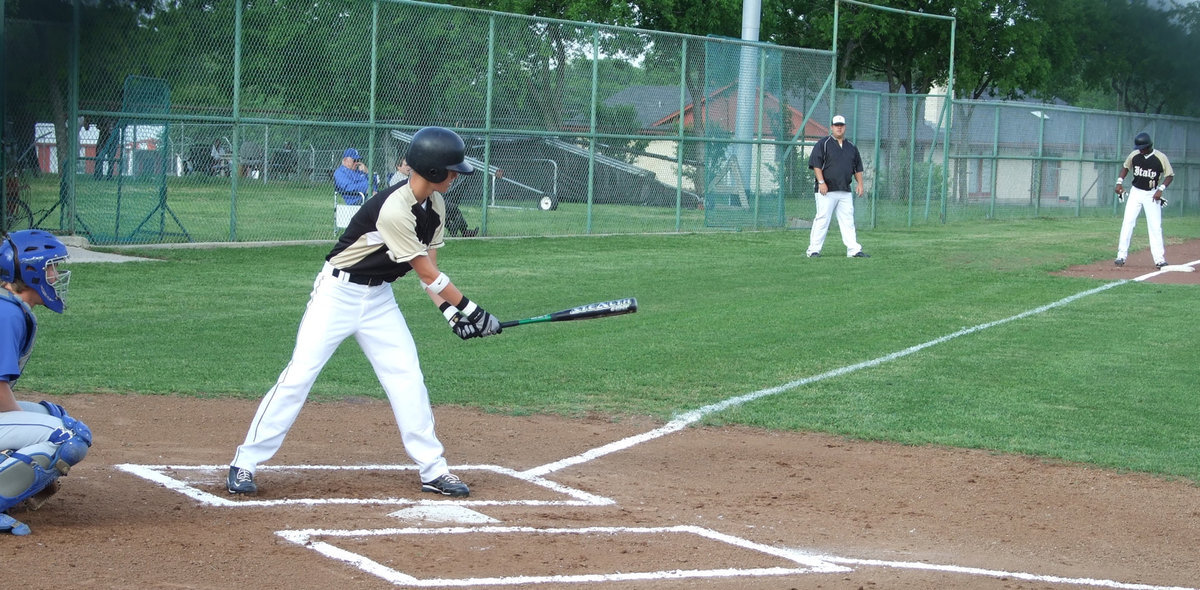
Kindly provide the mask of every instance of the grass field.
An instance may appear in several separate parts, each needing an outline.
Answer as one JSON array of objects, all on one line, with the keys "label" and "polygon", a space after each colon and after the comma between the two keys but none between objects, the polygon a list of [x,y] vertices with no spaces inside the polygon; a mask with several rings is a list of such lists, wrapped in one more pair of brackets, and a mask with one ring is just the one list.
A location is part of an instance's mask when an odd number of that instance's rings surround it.
[{"label": "grass field", "polygon": [[[963,223],[860,233],[871,259],[844,259],[834,229],[822,259],[804,259],[807,231],[452,241],[440,255],[441,266],[468,295],[502,319],[518,319],[597,300],[637,296],[638,314],[586,322],[521,326],[496,337],[462,342],[456,338],[410,276],[394,287],[417,340],[433,401],[507,414],[650,415],[663,419],[711,403],[877,358],[977,325],[1000,320],[1099,286],[1095,280],[1051,276],[1055,269],[1112,257],[1119,221],[1087,218]],[[1130,282],[1033,316],[969,334],[881,365],[812,383],[711,416],[708,423],[829,432],[856,438],[991,449],[1200,480],[1200,410],[1195,385],[1200,289]],[[141,264],[74,264],[67,314],[41,313],[39,344],[17,394],[96,392],[261,397],[289,357],[314,274],[329,246],[121,250],[163,260]],[[344,343],[318,381],[312,397],[325,400],[354,396],[383,397],[367,362],[352,340]],[[1168,219],[1168,242],[1200,236],[1200,219]],[[1144,225],[1139,227],[1134,248],[1145,248]]]}]

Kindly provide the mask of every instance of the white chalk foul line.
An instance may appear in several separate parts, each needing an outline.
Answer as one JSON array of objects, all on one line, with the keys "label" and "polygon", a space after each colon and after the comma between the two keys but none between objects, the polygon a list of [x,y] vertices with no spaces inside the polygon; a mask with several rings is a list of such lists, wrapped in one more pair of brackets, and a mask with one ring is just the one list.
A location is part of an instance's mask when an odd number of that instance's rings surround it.
[{"label": "white chalk foul line", "polygon": [[[680,525],[665,527],[608,527],[542,528],[511,526],[487,526],[465,527],[361,529],[356,530],[312,529],[276,531],[277,535],[291,542],[314,550],[330,558],[342,561],[394,584],[417,587],[458,587],[499,585],[514,586],[544,583],[583,583],[696,578],[718,578],[791,575],[810,573],[837,573],[853,571],[847,567],[833,564],[818,556],[761,544],[693,525]],[[541,534],[563,535],[676,534],[692,534],[745,549],[771,555],[793,563],[798,567],[725,568],[690,570],[674,570],[596,574],[492,577],[474,578],[417,578],[381,564],[369,558],[314,538],[354,538],[407,535],[446,534]]]},{"label": "white chalk foul line", "polygon": [[1002,579],[1012,578],[1026,581],[1130,590],[1199,590],[1195,588],[1176,586],[1166,586],[1132,583],[1126,583],[1109,580],[1088,578],[1075,578],[968,567],[917,562],[907,562],[846,558],[831,556],[815,556],[824,561],[849,565],[870,566],[933,571],[980,576]]},{"label": "white chalk foul line", "polygon": [[[974,326],[871,360],[835,369],[821,374],[731,398],[684,413],[662,427],[592,449],[578,455],[526,470],[525,475],[540,476],[601,457],[679,431],[711,414],[755,400],[785,392],[809,384],[873,367],[907,356],[953,339],[1034,315],[1068,304],[1077,300],[1129,282],[1123,280],[1106,284],[1006,318]],[[1163,272],[1157,271],[1132,280],[1142,281]]]}]

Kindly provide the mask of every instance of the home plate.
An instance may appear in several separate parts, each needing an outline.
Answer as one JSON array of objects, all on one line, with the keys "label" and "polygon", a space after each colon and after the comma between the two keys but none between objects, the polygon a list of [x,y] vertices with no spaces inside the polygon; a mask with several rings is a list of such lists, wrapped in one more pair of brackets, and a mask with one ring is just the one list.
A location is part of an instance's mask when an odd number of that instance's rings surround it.
[{"label": "home plate", "polygon": [[461,506],[449,505],[431,505],[429,506],[419,506],[402,509],[389,514],[389,516],[414,521],[436,522],[441,523],[450,522],[468,524],[495,523],[501,522],[479,512]]},{"label": "home plate", "polygon": [[1163,271],[1186,272],[1194,272],[1195,268],[1191,266],[1187,265],[1166,265],[1159,269]]}]

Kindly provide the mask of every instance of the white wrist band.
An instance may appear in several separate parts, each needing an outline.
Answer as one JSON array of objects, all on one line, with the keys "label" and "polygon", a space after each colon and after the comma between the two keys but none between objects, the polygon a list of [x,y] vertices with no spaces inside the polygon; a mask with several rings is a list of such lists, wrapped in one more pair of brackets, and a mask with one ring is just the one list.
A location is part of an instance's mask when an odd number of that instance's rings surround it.
[{"label": "white wrist band", "polygon": [[476,311],[478,307],[473,301],[469,301],[463,308],[461,312],[464,317],[470,315]]},{"label": "white wrist band", "polygon": [[445,273],[439,273],[435,280],[430,284],[421,283],[422,287],[436,294],[440,294],[444,288],[450,284],[450,280]]},{"label": "white wrist band", "polygon": [[1158,191],[1165,191],[1166,187],[1165,185],[1159,185],[1157,188]]},{"label": "white wrist band", "polygon": [[450,322],[454,322],[456,317],[459,312],[457,308],[452,305],[446,307],[442,312],[446,320]]},{"label": "white wrist band", "polygon": [[1117,184],[1123,184],[1123,177],[1118,177],[1116,181]]}]

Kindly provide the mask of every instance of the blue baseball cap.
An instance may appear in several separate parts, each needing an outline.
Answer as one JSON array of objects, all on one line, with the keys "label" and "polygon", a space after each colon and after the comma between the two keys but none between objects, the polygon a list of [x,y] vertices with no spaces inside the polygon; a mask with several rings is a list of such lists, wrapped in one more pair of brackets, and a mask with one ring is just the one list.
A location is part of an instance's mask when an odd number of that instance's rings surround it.
[{"label": "blue baseball cap", "polygon": [[351,158],[355,160],[360,160],[361,157],[358,151],[354,148],[347,148],[343,154],[343,158],[347,158],[347,157]]}]

